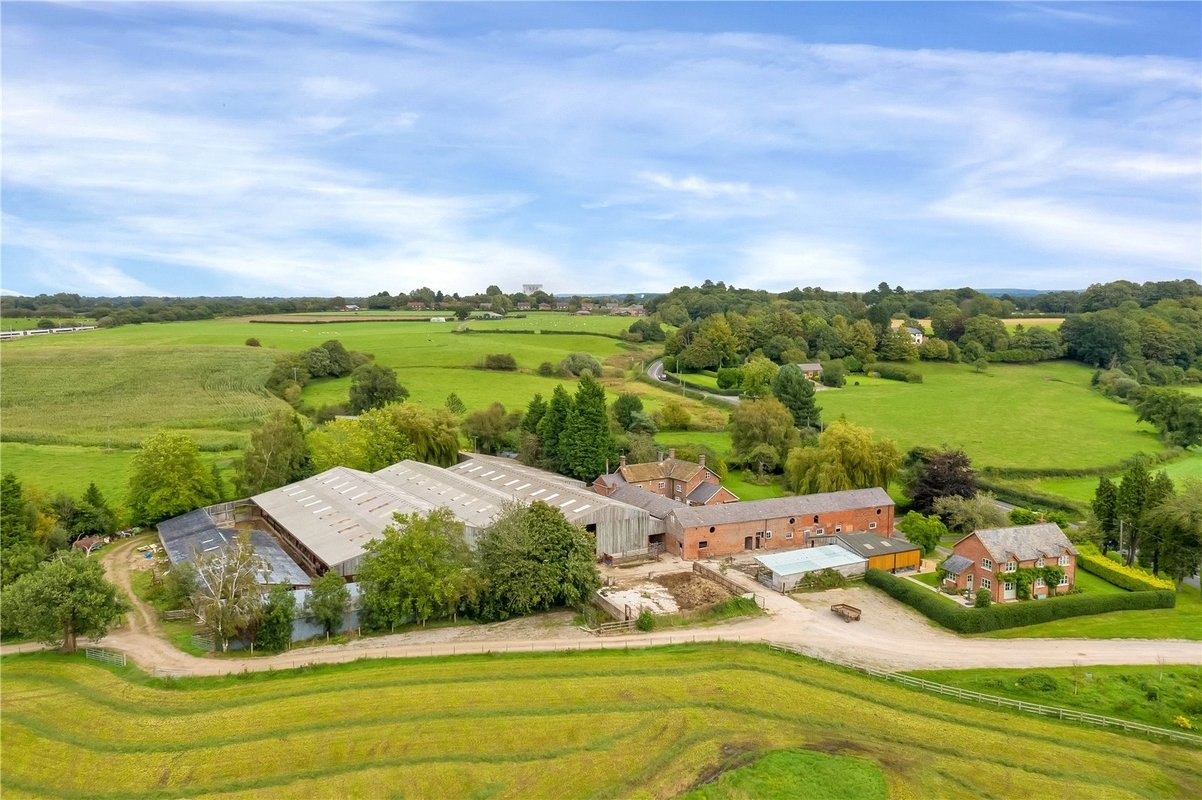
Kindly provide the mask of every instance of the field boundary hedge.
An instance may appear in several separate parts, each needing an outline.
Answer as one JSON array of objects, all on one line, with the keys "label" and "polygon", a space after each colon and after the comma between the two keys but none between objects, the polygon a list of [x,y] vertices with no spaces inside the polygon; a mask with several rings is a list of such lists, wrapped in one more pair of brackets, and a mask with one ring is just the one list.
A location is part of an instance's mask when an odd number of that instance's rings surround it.
[{"label": "field boundary hedge", "polygon": [[1098,477],[1124,472],[1138,459],[1143,460],[1150,469],[1176,460],[1184,455],[1186,451],[1176,447],[1171,447],[1154,454],[1139,452],[1126,459],[1112,464],[1085,468],[1039,468],[982,466],[979,470],[980,474],[1009,479]]},{"label": "field boundary hedge", "polygon": [[1167,590],[1171,591],[1175,589],[1173,582],[1154,576],[1141,569],[1116,563],[1100,554],[1081,549],[1077,557],[1077,565],[1086,571],[1122,588],[1135,592]]},{"label": "field boundary hedge", "polygon": [[[503,334],[555,336],[594,336],[626,342],[632,341],[620,334],[616,334],[597,331],[576,331],[532,329],[475,329],[464,327],[455,329],[451,332],[458,335],[473,334]],[[468,320],[464,322],[472,322],[478,320]]]},{"label": "field boundary hedge", "polygon": [[1058,510],[1080,516],[1084,516],[1084,505],[1060,496],[1024,487],[1014,486],[1006,483],[984,480],[978,477],[978,489],[991,493],[999,500],[1021,506],[1053,511]]},{"label": "field boundary hedge", "polygon": [[995,604],[985,608],[964,608],[922,585],[877,569],[869,569],[865,576],[866,583],[880,589],[894,598],[910,606],[939,624],[957,633],[978,633],[1037,624],[1054,620],[1124,610],[1171,608],[1176,604],[1175,592],[1167,590],[1143,591],[1092,596],[1072,595],[1044,600],[1031,600],[1013,604]]},{"label": "field boundary hedge", "polygon": [[665,369],[664,374],[670,378],[679,385],[682,384],[687,388],[706,393],[716,395],[732,397],[737,397],[741,395],[740,389],[724,389],[714,388],[692,382],[681,378],[679,374],[670,372]]}]

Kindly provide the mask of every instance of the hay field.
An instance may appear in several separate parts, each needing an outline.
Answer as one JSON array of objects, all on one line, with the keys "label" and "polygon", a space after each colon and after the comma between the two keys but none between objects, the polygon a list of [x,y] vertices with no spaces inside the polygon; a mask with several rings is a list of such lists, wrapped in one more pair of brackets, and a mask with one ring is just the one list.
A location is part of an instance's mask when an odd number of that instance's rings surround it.
[{"label": "hay field", "polygon": [[1075,797],[1086,787],[1094,798],[1190,797],[1202,792],[1202,755],[1182,747],[939,699],[817,663],[757,648],[718,645],[647,650],[361,662],[292,672],[170,682],[149,681],[134,671],[42,654],[5,658],[0,739],[5,757],[0,786],[6,798],[311,797],[492,797],[496,798],[671,797],[766,752],[790,748],[857,757],[881,769],[890,798]]}]

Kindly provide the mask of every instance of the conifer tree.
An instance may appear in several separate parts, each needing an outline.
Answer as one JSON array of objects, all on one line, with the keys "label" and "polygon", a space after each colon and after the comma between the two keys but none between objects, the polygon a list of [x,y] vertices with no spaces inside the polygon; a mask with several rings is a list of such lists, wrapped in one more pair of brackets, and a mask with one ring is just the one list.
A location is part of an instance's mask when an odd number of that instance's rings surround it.
[{"label": "conifer tree", "polygon": [[564,431],[569,413],[572,407],[572,398],[561,384],[556,386],[546,412],[537,427],[537,433],[542,443],[542,451],[544,455],[544,466],[549,470],[560,471],[562,466],[560,455],[560,439]]},{"label": "conifer tree", "polygon": [[788,364],[780,368],[772,382],[772,393],[792,414],[796,427],[803,430],[819,428],[820,423],[820,410],[814,402],[815,388],[796,364]]},{"label": "conifer tree", "polygon": [[604,471],[608,461],[616,457],[616,451],[608,420],[604,390],[590,375],[584,375],[581,379],[559,443],[562,473],[590,482]]}]

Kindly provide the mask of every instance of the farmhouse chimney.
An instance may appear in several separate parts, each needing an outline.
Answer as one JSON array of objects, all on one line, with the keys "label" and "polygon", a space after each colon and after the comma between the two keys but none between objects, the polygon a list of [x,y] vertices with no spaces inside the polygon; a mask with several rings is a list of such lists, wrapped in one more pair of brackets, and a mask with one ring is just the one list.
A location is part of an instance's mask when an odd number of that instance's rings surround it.
[{"label": "farmhouse chimney", "polygon": [[700,453],[698,457],[698,463],[700,467],[704,468],[706,464],[706,457],[704,453]]},{"label": "farmhouse chimney", "polygon": [[663,451],[657,451],[657,462],[662,463],[664,459],[664,455]]},{"label": "farmhouse chimney", "polygon": [[668,459],[670,460],[674,460],[675,458],[675,448],[670,448],[668,452]]},{"label": "farmhouse chimney", "polygon": [[627,458],[625,454],[621,454],[619,461],[619,468],[625,468],[627,463]]}]

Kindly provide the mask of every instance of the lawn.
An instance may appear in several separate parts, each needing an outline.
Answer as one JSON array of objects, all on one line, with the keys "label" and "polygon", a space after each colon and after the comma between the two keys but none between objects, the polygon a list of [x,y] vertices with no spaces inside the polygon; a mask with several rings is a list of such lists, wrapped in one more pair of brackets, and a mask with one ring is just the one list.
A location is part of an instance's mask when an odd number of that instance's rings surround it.
[{"label": "lawn", "polygon": [[845,756],[835,756],[803,750],[772,752],[752,763],[721,774],[716,780],[705,784],[683,796],[681,800],[749,800],[753,798],[805,798],[809,800],[883,800],[886,796],[886,782],[880,768],[866,760]]},{"label": "lawn", "polygon": [[[1057,478],[1025,482],[1029,486],[1038,491],[1059,495],[1084,504],[1091,504],[1098,484],[1098,476],[1078,478]],[[1156,465],[1151,468],[1153,472],[1165,471],[1176,484],[1187,479],[1202,480],[1202,451],[1195,447],[1186,457],[1161,465]],[[1116,482],[1121,479],[1121,473],[1113,473],[1109,477]]]},{"label": "lawn", "polygon": [[1189,719],[1193,729],[1202,729],[1202,664],[1187,665],[1128,666],[1090,666],[1030,669],[986,669],[919,671],[908,673],[918,677],[983,693],[1003,696],[1025,701],[1080,710],[1173,729],[1181,726],[1175,722],[1179,716]]},{"label": "lawn", "polygon": [[[401,786],[406,797],[672,797],[772,751],[800,750],[857,759],[867,767],[829,779],[848,787],[879,769],[890,797],[1071,797],[1087,785],[1093,795],[1110,798],[1184,797],[1202,794],[1202,757],[1188,748],[955,702],[764,648],[720,645],[637,650],[353,662],[349,664],[211,679],[151,680],[138,672],[44,653],[3,659],[5,690],[0,700],[0,741],[6,757],[0,785],[5,797],[226,797],[393,797]],[[730,773],[724,783],[748,786],[757,798],[797,796],[785,784],[747,782],[747,774]],[[761,780],[787,771],[771,759],[758,764]],[[804,756],[817,770],[820,758]]]},{"label": "lawn", "polygon": [[1135,413],[1127,406],[1106,399],[1090,388],[1091,368],[1063,360],[1032,365],[992,364],[986,373],[977,373],[969,365],[925,362],[906,365],[924,374],[924,384],[867,380],[850,375],[847,388],[819,393],[816,399],[826,422],[843,417],[873,429],[876,435],[893,439],[903,451],[917,445],[962,447],[978,466],[1022,468],[1089,468],[1118,463],[1138,451],[1159,452],[1164,448],[1150,424],[1137,422]]},{"label": "lawn", "polygon": [[1184,585],[1177,595],[1176,607],[1172,609],[1158,609],[1123,611],[1058,620],[1025,627],[996,631],[981,635],[993,638],[1139,638],[1150,639],[1173,638],[1202,640],[1202,600],[1197,589]]}]

